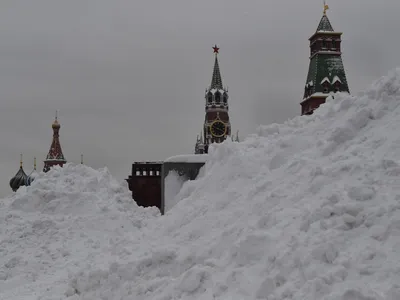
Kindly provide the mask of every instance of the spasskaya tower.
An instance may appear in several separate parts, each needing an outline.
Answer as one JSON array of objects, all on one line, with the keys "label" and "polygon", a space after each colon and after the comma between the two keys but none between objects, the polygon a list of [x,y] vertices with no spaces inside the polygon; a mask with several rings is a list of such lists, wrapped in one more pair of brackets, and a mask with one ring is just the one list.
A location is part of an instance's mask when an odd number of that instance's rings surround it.
[{"label": "spasskaya tower", "polygon": [[[228,136],[231,136],[231,126],[229,116],[228,93],[228,89],[223,87],[218,58],[219,50],[216,44],[213,48],[215,56],[214,66],[211,84],[206,90],[205,95],[205,118],[202,132],[197,138],[195,149],[195,154],[199,154],[208,153],[208,148],[210,144],[223,142]],[[238,136],[236,136],[236,141],[238,141]]]}]

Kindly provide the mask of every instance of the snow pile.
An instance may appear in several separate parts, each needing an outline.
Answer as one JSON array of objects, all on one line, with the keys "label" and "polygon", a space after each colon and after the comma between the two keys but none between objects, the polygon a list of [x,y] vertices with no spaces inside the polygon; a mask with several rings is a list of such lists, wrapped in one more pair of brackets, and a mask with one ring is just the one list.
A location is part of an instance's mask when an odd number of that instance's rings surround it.
[{"label": "snow pile", "polygon": [[[400,69],[396,69],[357,97],[339,94],[322,106],[311,116],[295,118],[283,124],[260,127],[256,133],[240,143],[226,142],[211,149],[204,171],[198,180],[185,182],[178,194],[179,201],[165,216],[157,217],[154,211],[138,208],[127,200],[128,195],[116,185],[107,183],[108,175],[84,168],[88,173],[98,174],[96,180],[80,183],[83,176],[75,180],[71,170],[69,190],[57,188],[65,185],[63,171],[54,171],[61,176],[52,181],[52,187],[41,194],[33,191],[45,187],[49,178],[39,178],[35,185],[6,200],[1,212],[1,249],[6,249],[6,254],[1,255],[3,274],[0,290],[0,299],[86,299],[116,299],[155,300],[190,299],[345,300],[400,300]],[[64,198],[54,206],[42,202]],[[80,192],[73,196],[74,184]],[[98,201],[100,208],[93,208]]]},{"label": "snow pile", "polygon": [[[44,299],[60,299],[68,289],[68,274],[89,266],[108,266],[109,254],[123,237],[139,231],[151,219],[159,216],[159,212],[154,208],[140,209],[132,199],[129,190],[113,179],[107,169],[95,170],[83,165],[67,164],[64,168],[56,167],[49,172],[38,175],[30,187],[22,187],[11,197],[0,202],[0,299],[42,299],[36,297],[46,292],[53,296]],[[119,251],[133,251],[122,247]]]},{"label": "snow pile", "polygon": [[179,200],[178,195],[185,181],[185,180],[184,176],[180,176],[176,171],[171,170],[165,178],[165,190],[164,195],[165,207],[165,211],[169,211],[174,205],[176,205]]}]

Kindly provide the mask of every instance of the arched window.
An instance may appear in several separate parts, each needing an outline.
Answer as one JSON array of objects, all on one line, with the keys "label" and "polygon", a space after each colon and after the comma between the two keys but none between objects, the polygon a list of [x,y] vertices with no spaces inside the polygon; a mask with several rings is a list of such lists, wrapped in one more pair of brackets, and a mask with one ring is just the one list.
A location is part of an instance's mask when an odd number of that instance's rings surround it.
[{"label": "arched window", "polygon": [[336,81],[334,85],[334,88],[335,92],[339,92],[340,90],[341,83],[338,81]]},{"label": "arched window", "polygon": [[336,49],[336,41],[334,40],[332,40],[332,49]]},{"label": "arched window", "polygon": [[207,95],[207,100],[208,104],[211,104],[213,99],[213,96],[211,92],[210,91]]},{"label": "arched window", "polygon": [[217,91],[215,94],[215,101],[217,104],[221,102],[221,96],[220,92]]},{"label": "arched window", "polygon": [[326,39],[322,40],[322,48],[326,48],[327,46],[326,40],[324,40]]},{"label": "arched window", "polygon": [[227,94],[224,94],[223,97],[223,103],[226,104],[227,104],[228,100],[228,98]]},{"label": "arched window", "polygon": [[326,80],[323,84],[323,91],[324,93],[328,93],[329,91],[329,84]]}]

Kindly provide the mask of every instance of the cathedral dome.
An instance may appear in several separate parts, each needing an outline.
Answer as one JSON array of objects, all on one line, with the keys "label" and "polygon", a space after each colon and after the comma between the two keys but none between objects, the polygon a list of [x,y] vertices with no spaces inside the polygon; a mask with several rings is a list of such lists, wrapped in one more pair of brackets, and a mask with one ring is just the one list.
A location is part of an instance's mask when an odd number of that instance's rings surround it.
[{"label": "cathedral dome", "polygon": [[26,183],[27,186],[31,185],[31,184],[39,174],[36,170],[34,170],[27,176]]},{"label": "cathedral dome", "polygon": [[36,158],[34,158],[34,168],[31,173],[27,176],[26,184],[27,186],[31,185],[31,184],[39,174],[36,170]]},{"label": "cathedral dome", "polygon": [[27,184],[27,176],[22,166],[22,154],[21,156],[20,167],[18,171],[14,177],[10,179],[10,186],[14,192],[18,190],[20,186],[26,186]]}]

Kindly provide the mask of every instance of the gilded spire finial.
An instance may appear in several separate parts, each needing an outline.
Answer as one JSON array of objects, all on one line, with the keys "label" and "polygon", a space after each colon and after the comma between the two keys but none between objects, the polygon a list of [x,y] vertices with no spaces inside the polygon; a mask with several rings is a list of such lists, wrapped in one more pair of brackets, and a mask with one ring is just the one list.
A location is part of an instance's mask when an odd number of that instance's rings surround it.
[{"label": "gilded spire finial", "polygon": [[56,110],[55,115],[55,119],[52,125],[53,128],[59,128],[60,126],[58,120],[58,110]]},{"label": "gilded spire finial", "polygon": [[23,156],[21,152],[20,157],[20,168],[22,168],[23,164]]},{"label": "gilded spire finial", "polygon": [[34,157],[34,170],[36,170],[36,157]]},{"label": "gilded spire finial", "polygon": [[326,3],[326,0],[324,0],[324,7],[323,14],[326,15],[326,11],[330,8],[329,7]]}]

